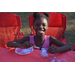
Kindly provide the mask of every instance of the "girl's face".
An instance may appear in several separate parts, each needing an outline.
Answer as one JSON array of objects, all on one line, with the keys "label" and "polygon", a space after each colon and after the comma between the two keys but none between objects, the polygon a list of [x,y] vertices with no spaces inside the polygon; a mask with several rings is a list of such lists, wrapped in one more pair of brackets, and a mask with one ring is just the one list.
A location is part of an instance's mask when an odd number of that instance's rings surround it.
[{"label": "girl's face", "polygon": [[33,30],[34,29],[36,33],[36,35],[40,36],[45,35],[45,34],[48,29],[48,24],[47,20],[43,17],[39,17],[41,18],[36,19],[34,22]]}]

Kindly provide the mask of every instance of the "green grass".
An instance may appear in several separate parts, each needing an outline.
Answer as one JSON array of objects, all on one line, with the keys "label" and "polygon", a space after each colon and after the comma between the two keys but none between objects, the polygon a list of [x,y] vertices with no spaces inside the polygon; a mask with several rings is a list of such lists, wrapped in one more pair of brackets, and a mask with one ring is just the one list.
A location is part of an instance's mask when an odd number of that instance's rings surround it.
[{"label": "green grass", "polygon": [[[71,46],[71,49],[75,41],[75,12],[59,12],[65,14],[67,17],[67,27],[65,33],[66,38],[67,40],[67,44]],[[29,33],[30,34],[31,31],[29,27],[29,15],[33,13],[31,12],[14,12],[14,14],[16,14],[20,16],[21,18],[22,28],[21,29],[23,32],[26,37]]]}]

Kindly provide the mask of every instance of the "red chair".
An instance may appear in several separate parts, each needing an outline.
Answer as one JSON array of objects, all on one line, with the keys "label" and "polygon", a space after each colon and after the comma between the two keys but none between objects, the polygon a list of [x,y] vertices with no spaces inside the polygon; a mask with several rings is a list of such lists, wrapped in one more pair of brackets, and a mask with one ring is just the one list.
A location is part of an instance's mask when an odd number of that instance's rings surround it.
[{"label": "red chair", "polygon": [[72,51],[75,51],[75,42],[73,45]]},{"label": "red chair", "polygon": [[20,31],[21,27],[21,21],[20,16],[17,15],[12,13],[7,13],[3,12],[5,13],[0,13],[0,48],[5,48],[5,43],[6,45],[8,41],[11,41],[23,38],[24,37],[23,32]]},{"label": "red chair", "polygon": [[[66,44],[66,39],[64,34],[65,32],[66,27],[66,23],[67,17],[63,14],[59,13],[49,12],[50,16],[49,20],[49,24],[48,31],[47,30],[46,35],[52,36],[64,43]],[[29,17],[29,25],[31,29],[31,31],[32,31],[30,35],[35,35],[35,31],[33,29],[33,18],[34,20],[33,15],[32,13]],[[39,12],[42,14],[43,14],[43,12]]]}]

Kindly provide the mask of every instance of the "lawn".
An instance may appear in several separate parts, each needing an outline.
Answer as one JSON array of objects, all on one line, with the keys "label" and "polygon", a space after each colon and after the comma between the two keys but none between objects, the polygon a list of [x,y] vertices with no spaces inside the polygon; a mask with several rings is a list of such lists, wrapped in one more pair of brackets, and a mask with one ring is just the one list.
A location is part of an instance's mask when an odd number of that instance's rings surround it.
[{"label": "lawn", "polygon": [[[71,46],[71,49],[75,41],[75,12],[59,12],[65,14],[67,17],[67,27],[65,33],[65,34],[67,40],[67,44]],[[29,33],[30,34],[31,31],[29,27],[29,15],[33,13],[31,12],[12,12],[15,14],[19,15],[21,18],[22,28],[21,29],[23,32],[26,37]]]}]

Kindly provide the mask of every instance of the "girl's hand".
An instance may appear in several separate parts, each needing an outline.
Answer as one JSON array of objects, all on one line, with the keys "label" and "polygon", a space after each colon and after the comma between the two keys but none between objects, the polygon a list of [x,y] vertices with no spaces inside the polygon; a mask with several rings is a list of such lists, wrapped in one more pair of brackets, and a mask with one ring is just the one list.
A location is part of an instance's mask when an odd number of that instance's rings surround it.
[{"label": "girl's hand", "polygon": [[26,41],[26,42],[22,44],[20,48],[28,48],[34,46],[33,44],[28,41]]},{"label": "girl's hand", "polygon": [[50,47],[49,47],[47,51],[52,54],[54,54],[58,53],[57,48],[58,47],[52,46]]}]

